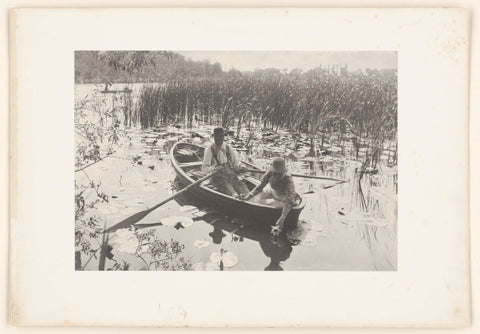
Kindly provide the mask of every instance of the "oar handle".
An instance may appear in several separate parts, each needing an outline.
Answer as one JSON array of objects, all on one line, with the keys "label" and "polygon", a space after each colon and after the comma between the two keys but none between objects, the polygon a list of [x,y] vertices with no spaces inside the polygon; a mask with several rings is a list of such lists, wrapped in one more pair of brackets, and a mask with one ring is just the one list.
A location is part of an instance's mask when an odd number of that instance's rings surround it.
[{"label": "oar handle", "polygon": [[149,209],[151,211],[152,211],[173,199],[177,196],[185,192],[191,188],[212,177],[218,171],[215,171],[205,176],[185,187],[173,195],[166,199]]}]

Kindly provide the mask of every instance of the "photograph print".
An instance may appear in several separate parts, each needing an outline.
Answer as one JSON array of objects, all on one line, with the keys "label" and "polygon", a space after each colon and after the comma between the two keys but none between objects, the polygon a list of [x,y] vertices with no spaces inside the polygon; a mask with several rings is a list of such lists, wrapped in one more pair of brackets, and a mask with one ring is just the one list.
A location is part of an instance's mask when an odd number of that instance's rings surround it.
[{"label": "photograph print", "polygon": [[397,53],[393,51],[145,51],[83,51],[75,51],[74,115],[75,147],[75,231],[75,270],[82,271],[369,271],[397,271],[397,196],[398,190]]}]

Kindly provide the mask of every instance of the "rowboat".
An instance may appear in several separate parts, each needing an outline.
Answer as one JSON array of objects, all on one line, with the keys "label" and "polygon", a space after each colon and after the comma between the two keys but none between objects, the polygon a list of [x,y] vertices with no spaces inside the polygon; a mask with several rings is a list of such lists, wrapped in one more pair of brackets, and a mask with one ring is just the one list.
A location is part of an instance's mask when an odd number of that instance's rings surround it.
[{"label": "rowboat", "polygon": [[[274,225],[281,214],[282,209],[272,206],[244,201],[222,193],[208,186],[208,181],[205,181],[199,185],[190,189],[190,193],[200,200],[221,210],[230,216],[238,216],[255,222],[261,224],[270,225]],[[189,185],[201,177],[200,172],[203,160],[204,148],[194,144],[179,142],[174,145],[170,152],[170,160],[180,182],[185,185]],[[301,196],[297,196],[298,199],[295,206],[291,210],[285,221],[285,226],[296,227],[299,216],[305,205]],[[261,182],[261,173],[250,173],[241,177],[247,186],[251,190]]]}]

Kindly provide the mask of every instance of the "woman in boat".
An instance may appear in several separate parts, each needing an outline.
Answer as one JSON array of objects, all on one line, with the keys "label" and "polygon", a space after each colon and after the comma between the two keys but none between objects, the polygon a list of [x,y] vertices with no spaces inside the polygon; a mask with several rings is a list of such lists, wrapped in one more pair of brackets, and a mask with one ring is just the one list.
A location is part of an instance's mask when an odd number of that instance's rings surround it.
[{"label": "woman in boat", "polygon": [[252,199],[252,202],[264,204],[268,204],[268,200],[275,200],[271,205],[276,205],[280,204],[282,208],[282,213],[272,230],[272,235],[277,236],[282,232],[285,220],[292,207],[294,206],[297,199],[297,196],[292,176],[287,171],[285,161],[283,158],[274,158],[271,169],[266,172],[262,179],[261,183],[246,196],[242,197],[246,200]]},{"label": "woman in boat", "polygon": [[215,128],[213,134],[214,138],[214,142],[205,149],[204,158],[202,168],[202,172],[209,173],[217,171],[215,175],[211,179],[210,183],[217,190],[225,194],[235,197],[239,197],[242,195],[247,195],[249,191],[245,183],[239,179],[236,173],[242,172],[244,168],[240,166],[240,160],[236,151],[228,144],[224,142],[224,132],[223,128]]}]

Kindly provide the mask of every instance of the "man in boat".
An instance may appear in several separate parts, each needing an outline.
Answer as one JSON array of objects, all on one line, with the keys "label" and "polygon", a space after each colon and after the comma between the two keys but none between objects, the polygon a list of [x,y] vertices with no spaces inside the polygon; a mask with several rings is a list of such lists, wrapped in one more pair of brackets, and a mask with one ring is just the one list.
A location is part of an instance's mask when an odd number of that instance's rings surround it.
[{"label": "man in boat", "polygon": [[269,204],[269,201],[274,200],[271,205],[282,207],[282,213],[272,230],[272,235],[277,236],[282,232],[285,220],[293,206],[295,206],[297,196],[292,176],[287,171],[285,161],[283,158],[275,158],[272,163],[272,167],[265,173],[260,184],[255,188],[246,196],[242,197],[246,200],[252,199],[252,202],[263,204]]},{"label": "man in boat", "polygon": [[249,191],[246,185],[236,174],[245,170],[241,165],[241,163],[237,153],[230,145],[224,142],[224,132],[223,128],[215,128],[213,134],[214,138],[214,142],[205,149],[202,170],[205,173],[210,173],[216,171],[210,182],[218,191],[234,197],[239,197],[242,195],[247,195]]}]

